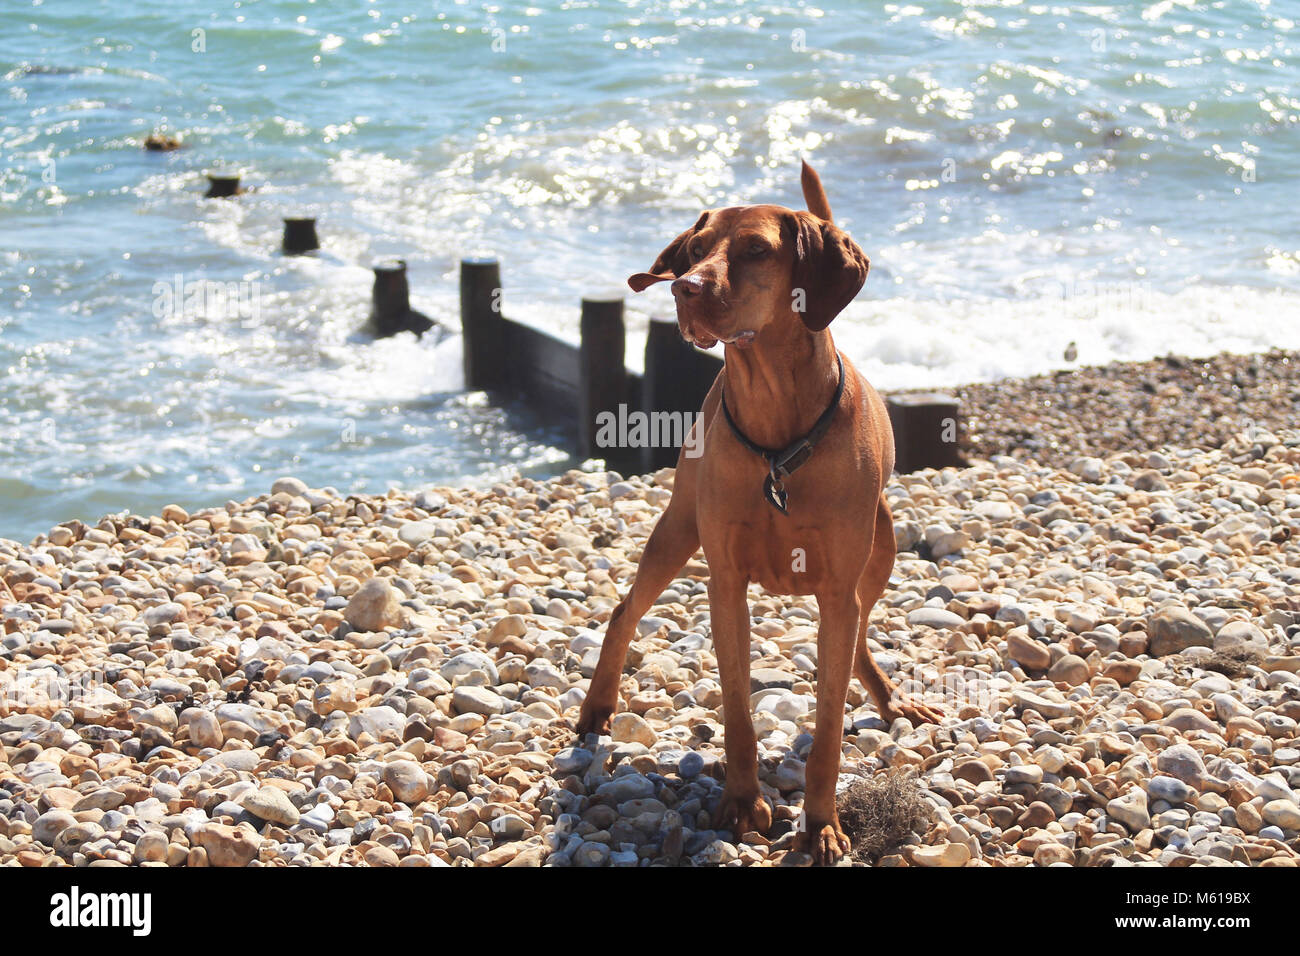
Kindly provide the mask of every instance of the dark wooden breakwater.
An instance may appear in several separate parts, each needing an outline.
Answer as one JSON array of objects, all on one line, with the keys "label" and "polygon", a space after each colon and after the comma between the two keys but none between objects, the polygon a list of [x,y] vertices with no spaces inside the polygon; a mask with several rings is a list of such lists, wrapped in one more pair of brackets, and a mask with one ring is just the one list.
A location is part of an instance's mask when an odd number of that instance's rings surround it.
[{"label": "dark wooden breakwater", "polygon": [[[560,427],[571,449],[582,458],[603,458],[610,468],[628,474],[674,465],[681,445],[723,363],[721,359],[695,348],[680,337],[675,320],[651,320],[647,334],[643,373],[630,372],[624,365],[626,340],[623,297],[584,298],[581,305],[580,344],[576,346],[547,333],[503,316],[499,261],[493,259],[466,259],[461,262],[460,297],[465,388],[517,396],[546,421]],[[944,394],[886,397],[896,441],[898,472],[963,464],[958,448],[959,423],[957,399]]]},{"label": "dark wooden breakwater", "polygon": [[[603,458],[611,469],[629,473],[673,466],[723,361],[681,340],[675,320],[650,320],[641,375],[624,366],[626,341],[623,296],[582,299],[578,346],[503,316],[499,261],[489,258],[470,258],[461,262],[460,297],[465,388],[508,394],[523,400],[541,419],[559,427],[570,450],[584,458]],[[885,397],[896,443],[896,470],[902,472],[964,464],[959,448],[960,425],[958,401],[950,395],[928,393]],[[408,329],[421,336],[434,322],[410,308],[405,261],[376,264],[369,329],[379,337]],[[282,251],[289,255],[309,254],[320,247],[315,218],[285,218]],[[223,170],[207,172],[209,198],[232,199],[247,192],[238,173]],[[155,134],[144,143],[151,150],[175,149],[180,141]]]}]

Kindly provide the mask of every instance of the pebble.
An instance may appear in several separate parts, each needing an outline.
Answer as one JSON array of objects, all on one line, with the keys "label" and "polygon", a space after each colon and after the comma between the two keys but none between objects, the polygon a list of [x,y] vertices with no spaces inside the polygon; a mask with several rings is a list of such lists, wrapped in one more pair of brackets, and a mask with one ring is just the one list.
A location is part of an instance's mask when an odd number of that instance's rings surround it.
[{"label": "pebble", "polygon": [[591,751],[577,747],[568,747],[556,753],[554,760],[554,766],[558,775],[583,774],[590,765],[594,756]]},{"label": "pebble", "polygon": [[1131,833],[1136,834],[1150,826],[1151,821],[1146,793],[1138,788],[1132,788],[1126,793],[1106,803],[1106,814],[1128,829]]},{"label": "pebble", "polygon": [[1214,650],[1223,652],[1242,651],[1265,655],[1269,650],[1268,636],[1257,626],[1247,621],[1232,621],[1223,625],[1214,636],[1212,645]]},{"label": "pebble", "polygon": [[383,578],[373,577],[366,581],[349,600],[344,611],[344,619],[355,628],[362,631],[381,631],[388,627],[398,627],[404,622],[405,612],[400,603],[400,595],[392,585]]},{"label": "pebble", "polygon": [[1161,657],[1182,653],[1192,647],[1213,647],[1213,635],[1209,627],[1186,608],[1179,605],[1160,609],[1148,619],[1147,630],[1150,640],[1149,648],[1152,656]]},{"label": "pebble", "polygon": [[454,689],[451,703],[458,714],[476,714],[488,716],[504,713],[506,709],[506,701],[502,696],[487,688],[469,685],[462,685]]},{"label": "pebble", "polygon": [[31,835],[34,840],[48,846],[53,846],[56,837],[65,829],[78,822],[72,813],[63,809],[51,809],[37,817],[31,825]]},{"label": "pebble", "polygon": [[965,619],[953,612],[942,608],[927,607],[923,606],[908,613],[907,618],[907,623],[914,626],[928,627],[939,630],[946,629],[957,629],[965,625]]},{"label": "pebble", "polygon": [[1084,659],[1074,654],[1065,654],[1048,669],[1048,680],[1064,683],[1072,687],[1079,686],[1087,683],[1091,676],[1090,668]]},{"label": "pebble", "polygon": [[928,846],[922,846],[915,849],[912,855],[912,862],[918,867],[962,867],[972,858],[967,844],[946,842],[941,844]]},{"label": "pebble", "polygon": [[250,792],[242,801],[242,807],[260,819],[290,827],[299,822],[300,814],[284,792],[278,788],[268,786]]},{"label": "pebble", "polygon": [[217,823],[207,823],[196,830],[192,839],[194,843],[205,851],[207,865],[218,867],[244,867],[257,856],[260,841],[254,832],[242,826],[229,826]]},{"label": "pebble", "polygon": [[1148,781],[1146,787],[1149,797],[1154,800],[1162,800],[1176,806],[1184,804],[1195,795],[1197,790],[1175,777],[1169,776],[1155,776]]},{"label": "pebble", "polygon": [[1266,802],[1260,810],[1260,815],[1266,823],[1282,828],[1283,830],[1300,831],[1300,807],[1294,801],[1283,799],[1277,799]]},{"label": "pebble", "polygon": [[1200,753],[1187,743],[1176,743],[1160,751],[1156,757],[1156,768],[1194,787],[1198,786],[1205,777],[1205,767]]},{"label": "pebble", "polygon": [[355,740],[364,734],[377,741],[387,740],[395,742],[401,742],[406,726],[406,716],[387,704],[367,708],[349,716],[347,722],[348,736]]},{"label": "pebble", "polygon": [[427,797],[430,791],[428,775],[414,760],[395,760],[385,765],[382,776],[383,783],[388,786],[397,801],[410,805],[417,805]]},{"label": "pebble", "polygon": [[657,735],[644,718],[631,712],[622,712],[614,716],[611,722],[611,738],[617,742],[632,742],[652,746],[657,740]]},{"label": "pebble", "polygon": [[1007,655],[1029,670],[1038,671],[1045,670],[1051,665],[1052,659],[1049,648],[1044,644],[1029,637],[1025,634],[1012,631],[1007,636]]}]

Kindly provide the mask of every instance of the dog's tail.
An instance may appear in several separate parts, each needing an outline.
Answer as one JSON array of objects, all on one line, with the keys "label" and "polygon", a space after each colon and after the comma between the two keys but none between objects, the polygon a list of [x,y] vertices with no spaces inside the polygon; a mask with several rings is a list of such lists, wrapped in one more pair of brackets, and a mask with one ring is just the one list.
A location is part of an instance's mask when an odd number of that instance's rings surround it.
[{"label": "dog's tail", "polygon": [[807,208],[814,215],[828,222],[833,221],[832,212],[819,176],[807,162],[803,160],[802,165],[801,182],[803,194]]}]

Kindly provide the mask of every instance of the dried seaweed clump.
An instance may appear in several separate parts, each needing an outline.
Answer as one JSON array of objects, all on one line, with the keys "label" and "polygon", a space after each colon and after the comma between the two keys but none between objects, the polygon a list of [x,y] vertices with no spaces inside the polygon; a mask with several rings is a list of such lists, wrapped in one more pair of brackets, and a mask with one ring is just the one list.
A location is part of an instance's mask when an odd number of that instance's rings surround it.
[{"label": "dried seaweed clump", "polygon": [[922,795],[914,771],[900,769],[866,778],[847,787],[839,795],[837,808],[841,827],[853,843],[853,860],[874,864],[882,857],[898,850],[911,833],[923,831],[932,815],[932,808]]},{"label": "dried seaweed clump", "polygon": [[1236,650],[1216,651],[1208,657],[1196,660],[1195,665],[1205,670],[1217,672],[1231,678],[1243,677],[1248,671],[1249,667],[1262,665],[1263,660],[1258,654],[1252,651],[1241,649]]}]

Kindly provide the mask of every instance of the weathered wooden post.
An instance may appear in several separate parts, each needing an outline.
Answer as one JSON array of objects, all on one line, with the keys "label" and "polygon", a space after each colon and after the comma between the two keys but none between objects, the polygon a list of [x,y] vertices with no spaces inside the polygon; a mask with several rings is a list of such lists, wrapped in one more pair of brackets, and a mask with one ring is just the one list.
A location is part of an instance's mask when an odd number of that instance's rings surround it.
[{"label": "weathered wooden post", "polygon": [[241,194],[245,191],[241,185],[241,178],[239,174],[208,172],[206,176],[209,182],[209,186],[204,198],[229,198]]},{"label": "weathered wooden post", "polygon": [[282,241],[282,251],[287,254],[301,254],[319,249],[320,247],[316,229],[316,222],[315,218],[295,217],[283,219],[284,225]]},{"label": "weathered wooden post", "polygon": [[607,411],[619,416],[619,405],[627,402],[628,395],[626,369],[624,364],[625,344],[624,299],[620,295],[604,298],[584,298],[582,302],[580,328],[578,409],[579,417],[579,454],[585,458],[603,458],[612,464],[616,461],[622,465],[639,453],[618,445],[601,447],[597,444],[598,414]]},{"label": "weathered wooden post", "polygon": [[887,407],[895,438],[896,454],[895,468],[900,473],[907,473],[926,468],[940,468],[965,464],[959,450],[959,402],[955,397],[939,392],[888,396]]},{"label": "weathered wooden post", "polygon": [[463,368],[465,389],[480,390],[499,387],[505,380],[505,374],[501,304],[501,285],[499,260],[488,256],[462,259],[460,275],[460,300],[463,348]]},{"label": "weathered wooden post", "polygon": [[[648,415],[668,413],[672,416],[691,416],[692,423],[723,364],[720,360],[695,348],[681,337],[676,320],[652,317],[648,327],[640,401],[642,410]],[[642,457],[642,467],[648,470],[675,466],[680,448],[664,442],[658,447],[647,447]],[[686,438],[683,426],[682,442]]]},{"label": "weathered wooden post", "polygon": [[373,267],[375,278],[372,291],[372,308],[369,321],[371,331],[378,337],[390,336],[404,330],[412,331],[419,337],[435,325],[428,317],[410,308],[409,299],[409,285],[406,274],[407,266],[405,260],[398,259],[381,263]]},{"label": "weathered wooden post", "polygon": [[165,152],[180,149],[183,145],[179,137],[172,136],[159,131],[151,133],[144,141],[144,148],[149,151],[158,152]]}]

